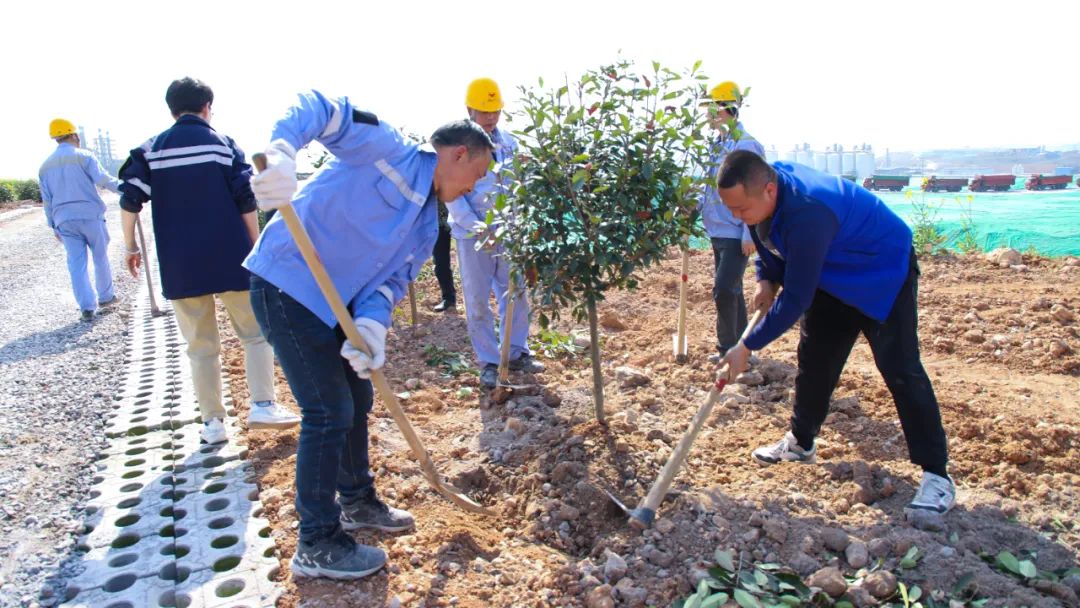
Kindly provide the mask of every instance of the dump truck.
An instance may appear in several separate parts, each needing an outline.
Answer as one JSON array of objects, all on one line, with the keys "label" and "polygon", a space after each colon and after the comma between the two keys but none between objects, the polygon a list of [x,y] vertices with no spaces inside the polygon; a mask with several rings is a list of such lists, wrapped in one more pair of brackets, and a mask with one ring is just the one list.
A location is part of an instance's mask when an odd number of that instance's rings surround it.
[{"label": "dump truck", "polygon": [[909,184],[910,177],[906,176],[873,175],[864,179],[863,187],[869,190],[877,190],[900,191]]},{"label": "dump truck", "polygon": [[1004,175],[976,175],[971,182],[969,187],[972,192],[1007,191],[1012,187],[1015,182],[1015,176],[1010,174]]},{"label": "dump truck", "polygon": [[1072,181],[1073,175],[1058,175],[1036,174],[1030,177],[1026,182],[1025,186],[1027,190],[1050,190],[1065,189]]},{"label": "dump truck", "polygon": [[922,190],[928,192],[940,192],[944,191],[951,192],[958,192],[964,187],[968,185],[968,178],[939,178],[936,176],[932,176],[923,179]]}]

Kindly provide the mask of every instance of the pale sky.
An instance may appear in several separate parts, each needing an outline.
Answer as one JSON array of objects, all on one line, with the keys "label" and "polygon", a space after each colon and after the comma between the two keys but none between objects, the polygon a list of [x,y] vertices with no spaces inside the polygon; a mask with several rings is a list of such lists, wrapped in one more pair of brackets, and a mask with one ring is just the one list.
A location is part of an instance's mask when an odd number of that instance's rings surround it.
[{"label": "pale sky", "polygon": [[752,89],[743,117],[747,132],[782,151],[804,141],[819,149],[837,142],[847,147],[866,142],[880,152],[948,147],[1013,147],[1080,143],[1080,69],[1076,44],[1080,2],[1031,0],[1020,3],[952,1],[923,2],[725,1],[600,2],[551,0],[542,2],[313,1],[289,3],[224,1],[199,3],[104,1],[8,3],[0,46],[4,87],[0,97],[0,177],[31,177],[55,145],[46,135],[50,119],[63,116],[84,127],[91,140],[99,128],[110,130],[118,156],[172,124],[163,96],[170,81],[186,74],[206,81],[215,91],[213,126],[234,138],[249,155],[265,146],[272,125],[298,91],[311,88],[344,95],[398,127],[425,134],[446,121],[464,116],[465,85],[476,76],[496,78],[512,111],[517,85],[557,79],[623,56],[646,63],[655,59],[677,70],[699,59],[714,82],[730,79]]}]

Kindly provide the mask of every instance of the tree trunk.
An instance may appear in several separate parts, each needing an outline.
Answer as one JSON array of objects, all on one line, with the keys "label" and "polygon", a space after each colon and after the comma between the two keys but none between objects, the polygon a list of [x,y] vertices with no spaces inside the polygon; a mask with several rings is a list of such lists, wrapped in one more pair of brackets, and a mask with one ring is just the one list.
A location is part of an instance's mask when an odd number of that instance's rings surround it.
[{"label": "tree trunk", "polygon": [[605,425],[603,385],[603,380],[601,367],[597,311],[595,299],[590,298],[587,303],[590,329],[590,354],[592,362],[594,389],[594,405],[597,421]]}]

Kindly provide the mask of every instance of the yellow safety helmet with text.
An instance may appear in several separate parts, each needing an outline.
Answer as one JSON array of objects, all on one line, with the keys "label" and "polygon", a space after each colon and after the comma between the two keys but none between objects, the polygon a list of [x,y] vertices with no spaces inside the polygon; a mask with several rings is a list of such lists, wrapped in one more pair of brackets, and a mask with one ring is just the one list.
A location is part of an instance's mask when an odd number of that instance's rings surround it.
[{"label": "yellow safety helmet with text", "polygon": [[499,88],[495,81],[489,78],[479,78],[472,81],[468,87],[466,97],[466,106],[471,109],[483,112],[494,112],[502,110],[504,105]]}]

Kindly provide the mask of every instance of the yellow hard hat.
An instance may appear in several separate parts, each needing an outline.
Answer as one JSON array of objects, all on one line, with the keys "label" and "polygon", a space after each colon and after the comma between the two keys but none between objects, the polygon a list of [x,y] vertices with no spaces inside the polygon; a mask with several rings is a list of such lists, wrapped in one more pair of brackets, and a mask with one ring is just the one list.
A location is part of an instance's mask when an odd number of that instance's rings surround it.
[{"label": "yellow hard hat", "polygon": [[731,103],[738,103],[742,96],[738,85],[732,81],[724,81],[712,88],[709,92],[709,98],[703,101],[703,103],[718,103],[722,104]]},{"label": "yellow hard hat", "polygon": [[468,87],[466,97],[466,107],[483,112],[494,112],[502,110],[504,106],[499,88],[495,81],[489,78],[479,78],[472,81]]},{"label": "yellow hard hat", "polygon": [[77,131],[75,125],[66,119],[58,118],[51,121],[49,128],[50,138],[55,139],[76,133]]}]

